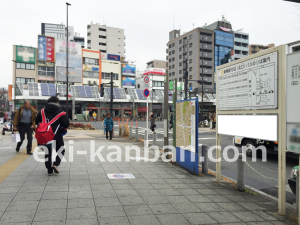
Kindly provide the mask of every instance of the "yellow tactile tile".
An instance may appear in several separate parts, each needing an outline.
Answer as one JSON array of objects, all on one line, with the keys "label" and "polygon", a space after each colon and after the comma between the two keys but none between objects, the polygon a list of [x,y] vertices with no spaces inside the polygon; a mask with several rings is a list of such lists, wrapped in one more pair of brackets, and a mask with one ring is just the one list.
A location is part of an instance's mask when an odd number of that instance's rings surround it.
[{"label": "yellow tactile tile", "polygon": [[[27,154],[26,149],[22,151],[21,151],[13,157],[6,162],[0,166],[0,183],[1,183],[23,162],[30,156],[28,155]],[[37,146],[35,141],[35,143],[33,143],[32,148],[33,150]]]}]

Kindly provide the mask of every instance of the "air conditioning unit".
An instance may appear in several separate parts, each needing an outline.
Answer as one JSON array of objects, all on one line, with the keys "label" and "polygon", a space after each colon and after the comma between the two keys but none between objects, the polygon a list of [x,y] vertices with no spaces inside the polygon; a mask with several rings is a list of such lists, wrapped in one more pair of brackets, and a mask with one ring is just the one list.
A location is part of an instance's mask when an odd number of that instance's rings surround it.
[{"label": "air conditioning unit", "polygon": [[88,81],[88,85],[91,85],[92,84],[90,80]]}]

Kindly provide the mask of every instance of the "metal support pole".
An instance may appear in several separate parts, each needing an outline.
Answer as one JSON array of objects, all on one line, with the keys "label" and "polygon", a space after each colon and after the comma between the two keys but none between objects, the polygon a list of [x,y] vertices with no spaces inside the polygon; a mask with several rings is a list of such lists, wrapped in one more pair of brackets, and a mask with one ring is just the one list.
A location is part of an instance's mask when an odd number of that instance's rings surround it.
[{"label": "metal support pole", "polygon": [[[165,146],[169,145],[168,123],[168,115],[169,105],[168,101],[169,91],[169,76],[167,71],[164,82],[164,115],[164,146]],[[168,152],[168,149],[164,149],[165,152]]]},{"label": "metal support pole", "polygon": [[129,139],[133,138],[132,137],[132,126],[130,126],[129,129]]},{"label": "metal support pole", "polygon": [[243,162],[243,153],[240,153],[237,161],[237,190],[243,192],[245,189],[244,170],[244,166],[245,162]]},{"label": "metal support pole", "polygon": [[122,125],[122,136],[126,135],[125,134],[125,125]]},{"label": "metal support pole", "polygon": [[[144,133],[144,142],[146,143],[148,140],[148,130],[147,129],[149,128],[147,128]],[[148,144],[148,143],[147,142],[147,144]]]},{"label": "metal support pole", "polygon": [[69,64],[68,66],[69,61],[68,63],[69,56],[68,41],[68,6],[72,4],[66,3],[67,7],[67,29],[66,46],[66,90],[67,88],[66,93],[66,112],[68,116],[69,114],[68,108],[69,92],[69,86],[68,71],[69,67],[68,69]]},{"label": "metal support pole", "polygon": [[113,77],[114,75],[112,71],[111,73],[111,83],[110,81],[111,87],[111,94],[110,105],[110,109],[111,117],[113,117]]},{"label": "metal support pole", "polygon": [[201,113],[201,121],[204,121],[203,110],[204,112],[204,103],[203,99],[204,95],[204,83],[203,85],[204,81],[203,66],[204,65],[203,62],[203,42],[204,38],[202,38],[202,98],[201,103],[202,107],[201,110],[202,108]]},{"label": "metal support pole", "polygon": [[139,138],[138,127],[135,128],[136,134],[136,141],[139,141]]},{"label": "metal support pole", "polygon": [[[202,143],[201,148],[202,146],[202,154],[201,154],[203,158],[202,165],[202,174],[208,174],[208,147],[207,145],[203,145]],[[200,154],[199,156],[201,157]]]},{"label": "metal support pole", "polygon": [[157,145],[156,144],[156,133],[157,132],[153,131],[153,146]]},{"label": "metal support pole", "polygon": [[74,96],[70,99],[72,99],[72,119],[74,122],[75,118],[75,96]]},{"label": "metal support pole", "polygon": [[[177,93],[177,78],[175,78],[175,81],[173,95],[173,114],[172,112],[173,120],[173,147],[176,147],[176,109]],[[176,154],[176,152],[174,153]],[[176,155],[174,156],[176,157]]]},{"label": "metal support pole", "polygon": [[[216,150],[216,159],[218,159],[216,160],[221,159],[221,149],[219,148],[221,145],[220,136],[216,131],[216,138],[217,146],[218,146]],[[219,184],[221,181],[221,160],[217,162],[216,165],[216,180]],[[217,130],[218,132],[218,129]]]}]

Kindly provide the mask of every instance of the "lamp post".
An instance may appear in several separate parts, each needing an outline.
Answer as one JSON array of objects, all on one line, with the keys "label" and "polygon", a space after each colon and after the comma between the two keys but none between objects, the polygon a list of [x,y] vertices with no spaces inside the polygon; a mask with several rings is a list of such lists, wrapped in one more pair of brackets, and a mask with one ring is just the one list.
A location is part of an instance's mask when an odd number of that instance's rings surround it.
[{"label": "lamp post", "polygon": [[202,117],[201,119],[203,120],[204,102],[203,104],[204,90],[204,81],[203,76],[204,78],[203,69],[203,65],[204,67],[203,62],[203,50],[204,50],[203,48],[204,38],[200,39],[202,40],[202,95],[201,106],[202,104],[201,111],[201,117]]},{"label": "lamp post", "polygon": [[67,32],[66,39],[67,37],[66,44],[66,90],[67,88],[66,93],[66,112],[68,116],[68,108],[69,92],[69,87],[68,70],[69,69],[68,66],[69,66],[68,63],[69,56],[68,37],[68,6],[71,6],[71,4],[67,2],[66,1],[67,13]]}]

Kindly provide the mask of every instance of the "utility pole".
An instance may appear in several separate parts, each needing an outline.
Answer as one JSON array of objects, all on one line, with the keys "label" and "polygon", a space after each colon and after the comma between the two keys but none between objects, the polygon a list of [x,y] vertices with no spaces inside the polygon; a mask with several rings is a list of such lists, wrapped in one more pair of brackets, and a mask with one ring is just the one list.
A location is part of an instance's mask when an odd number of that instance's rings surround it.
[{"label": "utility pole", "polygon": [[71,4],[67,2],[66,1],[67,11],[67,32],[66,39],[67,37],[66,44],[66,90],[67,88],[66,93],[66,112],[68,116],[68,108],[69,92],[69,88],[68,71],[68,61],[69,57],[68,53],[69,55],[68,38],[68,6],[71,6]]},{"label": "utility pole", "polygon": [[[165,146],[169,145],[169,141],[168,136],[169,136],[168,131],[168,115],[169,105],[168,101],[169,91],[169,77],[168,70],[167,72],[164,79],[164,146]],[[164,152],[168,152],[169,150],[165,148],[164,151]]]},{"label": "utility pole", "polygon": [[204,94],[204,86],[203,82],[204,84],[204,80],[203,76],[204,78],[203,69],[204,66],[203,61],[203,49],[204,51],[203,46],[203,44],[204,38],[202,38],[202,95],[201,106],[202,104],[201,113],[201,121],[203,121],[203,117],[204,117],[203,113],[204,109],[204,104],[203,100]]},{"label": "utility pole", "polygon": [[[184,99],[187,100],[188,85],[188,37],[186,37],[186,44],[185,46],[184,44],[185,40],[183,38],[183,56],[187,56],[186,57],[185,61],[184,59],[185,63],[185,67],[184,80],[185,84],[184,82],[184,88],[185,94]],[[185,54],[184,52],[184,48],[186,45],[186,49],[187,51]]]},{"label": "utility pole", "polygon": [[114,75],[112,71],[111,73],[111,83],[110,81],[111,87],[111,94],[110,105],[110,109],[111,117],[113,117],[113,77]]}]

